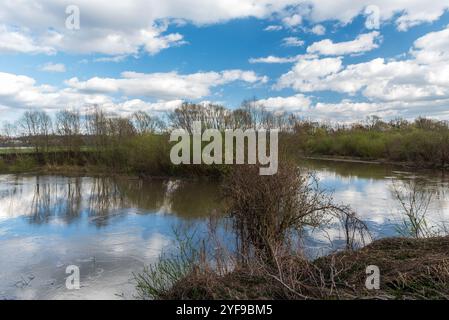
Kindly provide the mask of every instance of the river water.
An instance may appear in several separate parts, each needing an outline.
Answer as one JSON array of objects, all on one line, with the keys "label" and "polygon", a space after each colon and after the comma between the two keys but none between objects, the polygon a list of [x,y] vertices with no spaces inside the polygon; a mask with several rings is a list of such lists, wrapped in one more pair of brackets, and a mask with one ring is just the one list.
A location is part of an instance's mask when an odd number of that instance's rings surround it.
[{"label": "river water", "polygon": [[[173,247],[174,231],[181,228],[204,230],[211,213],[219,211],[220,201],[217,183],[204,181],[166,180],[144,180],[128,177],[105,178],[100,177],[14,175],[0,175],[0,299],[131,299],[135,297],[133,274],[142,271],[143,267],[156,261],[161,253]],[[377,165],[315,161],[308,161],[300,165],[314,172],[322,188],[332,194],[336,202],[350,205],[368,226],[374,238],[379,238],[397,235],[401,218],[398,202],[391,189],[399,182],[414,179],[424,181],[426,192],[431,194],[428,216],[429,223],[439,227],[449,222],[449,178],[440,172],[409,172],[395,168]],[[340,229],[331,225],[327,230],[310,231],[306,243],[309,256],[319,255],[341,247],[343,243],[343,236]],[[66,286],[66,268],[72,264],[80,268],[80,290],[68,290]]]}]

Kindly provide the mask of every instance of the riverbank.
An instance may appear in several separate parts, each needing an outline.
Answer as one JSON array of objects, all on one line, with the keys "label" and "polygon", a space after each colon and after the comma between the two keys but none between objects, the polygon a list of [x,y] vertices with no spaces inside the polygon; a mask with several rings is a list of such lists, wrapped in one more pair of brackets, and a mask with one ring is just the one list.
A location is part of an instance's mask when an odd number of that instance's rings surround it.
[{"label": "riverbank", "polygon": [[365,164],[372,165],[384,165],[397,167],[401,167],[406,169],[415,170],[442,170],[444,171],[449,170],[449,165],[441,166],[437,166],[432,163],[416,163],[404,161],[393,161],[385,159],[371,159],[369,160],[357,157],[341,156],[328,156],[325,155],[321,156],[300,156],[300,159],[308,160],[347,163]]},{"label": "riverbank", "polygon": [[[78,163],[75,161],[70,164],[63,161],[46,163],[39,160],[32,156],[20,157],[13,160],[9,159],[6,161],[0,156],[0,174],[6,174],[10,173],[19,174],[23,173],[52,174],[80,174],[103,175],[103,174],[134,175],[142,177],[160,178],[181,177],[201,177],[199,176],[218,178],[222,177],[229,169],[227,165],[213,166],[196,165],[192,166],[175,166],[166,163],[164,167],[160,166],[158,170],[135,170],[126,166],[122,167],[118,166],[112,167],[105,163],[101,164],[96,161],[86,161],[85,158]],[[436,167],[432,164],[416,164],[411,162],[399,161],[392,161],[384,159],[376,159],[368,160],[356,157],[340,156],[310,156],[303,155],[296,157],[298,161],[305,160],[319,161],[335,163],[351,163],[365,165],[391,166],[411,170],[440,170],[445,171],[449,170],[449,166],[441,167]]]},{"label": "riverbank", "polygon": [[[64,152],[59,152],[20,154],[8,154],[0,155],[0,174],[62,174],[107,175],[125,175],[138,176],[144,178],[184,178],[203,177],[215,179],[222,177],[229,171],[229,165],[176,165],[172,164],[169,158],[169,152],[166,151],[162,152],[156,149],[151,148],[148,150],[142,148],[136,149],[102,152],[87,151],[70,153]],[[165,148],[165,145],[160,148]]]},{"label": "riverbank", "polygon": [[[329,255],[310,262],[299,256],[283,256],[282,270],[267,270],[256,265],[236,270],[223,276],[218,275],[211,271],[195,270],[179,281],[159,299],[325,299],[449,299],[449,236],[425,239],[389,238],[375,241],[369,245],[357,251],[344,251]],[[380,290],[366,290],[365,282],[367,277],[366,268],[370,265],[378,266],[380,271]],[[288,284],[293,281],[297,284],[294,289]]]}]

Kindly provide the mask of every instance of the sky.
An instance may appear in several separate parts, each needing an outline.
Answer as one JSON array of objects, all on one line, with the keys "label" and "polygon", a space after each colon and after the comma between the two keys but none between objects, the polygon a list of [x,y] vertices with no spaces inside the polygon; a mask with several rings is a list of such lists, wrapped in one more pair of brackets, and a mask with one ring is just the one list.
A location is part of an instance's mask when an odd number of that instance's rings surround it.
[{"label": "sky", "polygon": [[0,5],[0,121],[15,121],[24,110],[44,110],[52,114],[64,108],[85,110],[95,104],[114,114],[127,115],[140,109],[155,114],[175,109],[184,101],[220,104],[230,108],[238,108],[244,99],[254,99],[269,110],[295,113],[304,118],[327,121],[354,122],[375,114],[388,120],[399,117],[411,119],[421,116],[449,120],[449,0],[274,0],[136,0],[120,1],[98,0],[3,0]]}]

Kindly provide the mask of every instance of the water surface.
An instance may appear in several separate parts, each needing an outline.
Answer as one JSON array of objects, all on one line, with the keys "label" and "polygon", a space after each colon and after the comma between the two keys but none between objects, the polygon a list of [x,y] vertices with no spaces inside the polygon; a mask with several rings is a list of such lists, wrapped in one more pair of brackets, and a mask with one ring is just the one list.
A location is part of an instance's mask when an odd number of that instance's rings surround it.
[{"label": "water surface", "polygon": [[[126,177],[117,178],[13,175],[0,175],[0,298],[17,299],[68,299],[72,298],[93,299],[131,299],[135,296],[132,272],[140,272],[144,266],[155,261],[163,250],[169,250],[173,244],[174,230],[185,228],[203,230],[211,213],[219,211],[220,203],[217,184],[213,182],[170,180],[144,180]],[[301,164],[316,173],[322,187],[333,194],[337,202],[351,205],[368,225],[375,238],[396,235],[398,220],[398,205],[390,189],[395,180],[419,178],[424,180],[432,197],[429,213],[430,220],[436,224],[449,220],[448,178],[439,172],[422,172],[418,174],[383,166],[313,161]],[[339,228],[330,226],[325,232],[319,231],[309,234],[307,244],[309,253],[318,255],[342,246],[343,236]],[[81,290],[67,290],[65,285],[66,269],[69,265],[79,265],[81,274]]]}]

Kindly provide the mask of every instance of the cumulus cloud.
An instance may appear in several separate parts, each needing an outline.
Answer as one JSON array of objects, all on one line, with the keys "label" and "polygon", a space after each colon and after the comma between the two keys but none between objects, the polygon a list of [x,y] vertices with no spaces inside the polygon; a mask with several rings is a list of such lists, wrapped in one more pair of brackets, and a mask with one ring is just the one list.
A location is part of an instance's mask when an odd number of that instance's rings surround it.
[{"label": "cumulus cloud", "polygon": [[277,97],[258,100],[257,104],[265,107],[270,110],[282,112],[284,111],[291,112],[303,118],[310,119],[314,121],[326,121],[344,123],[353,123],[356,121],[364,120],[371,115],[376,115],[386,119],[392,119],[399,117],[406,119],[414,119],[418,116],[434,117],[449,120],[449,111],[447,107],[449,103],[449,99],[445,99],[429,101],[414,101],[404,102],[400,101],[382,102],[363,102],[344,99],[342,101],[333,103],[324,103],[322,102],[312,103],[310,98],[299,94],[287,97]]},{"label": "cumulus cloud", "polygon": [[121,93],[128,95],[146,96],[161,99],[198,99],[210,95],[211,88],[237,81],[241,81],[252,84],[260,83],[264,83],[268,81],[267,77],[263,76],[259,76],[252,71],[232,70],[227,70],[220,72],[202,72],[186,75],[182,75],[175,72],[146,74],[133,72],[122,72],[122,78],[103,78],[95,77],[82,82],[76,77],[65,82],[69,87],[83,92],[108,94]]},{"label": "cumulus cloud", "polygon": [[62,73],[66,72],[66,68],[64,64],[58,63],[47,63],[40,68],[41,71],[51,72]]},{"label": "cumulus cloud", "polygon": [[138,110],[142,110],[150,112],[161,112],[173,110],[181,105],[183,101],[181,99],[167,100],[159,100],[155,102],[150,102],[139,99],[125,99],[117,101],[110,96],[105,94],[81,92],[71,88],[58,89],[47,85],[38,85],[35,80],[30,77],[6,73],[0,73],[0,109],[6,112],[12,108],[17,109],[26,109],[33,108],[45,110],[50,112],[67,107],[80,109],[98,105],[108,112],[126,115]]},{"label": "cumulus cloud", "polygon": [[279,25],[271,25],[267,26],[264,30],[265,31],[279,31],[283,29],[283,27]]},{"label": "cumulus cloud", "polygon": [[[121,78],[103,78],[95,77],[84,81],[74,78],[67,80],[65,88],[58,88],[47,85],[39,85],[33,78],[26,76],[0,72],[0,109],[13,108],[40,108],[46,110],[54,110],[67,107],[73,107],[80,108],[95,105],[99,105],[108,110],[122,113],[133,110],[141,109],[153,111],[171,110],[179,105],[185,99],[199,99],[210,95],[212,88],[228,84],[232,82],[239,81],[250,84],[265,83],[268,79],[263,76],[259,76],[252,71],[234,70],[227,70],[220,72],[210,72],[181,75],[175,72],[146,74],[133,72],[123,72]],[[137,97],[148,97],[152,102],[143,101]],[[114,98],[119,94],[125,94],[126,98]]]},{"label": "cumulus cloud", "polygon": [[319,58],[312,58],[304,57],[295,64],[290,71],[282,75],[275,86],[276,89],[291,88],[299,92],[312,92],[329,90],[354,96],[359,94],[366,98],[369,102],[347,102],[333,105],[325,104],[316,104],[316,110],[324,109],[345,112],[353,111],[352,116],[364,110],[364,114],[377,110],[380,114],[388,115],[390,110],[399,114],[411,114],[418,115],[435,113],[447,118],[449,98],[449,26],[442,30],[432,32],[417,39],[410,51],[410,58],[402,60],[386,60],[382,58],[377,58],[363,63],[351,64],[344,66],[341,57]]},{"label": "cumulus cloud", "polygon": [[302,55],[298,55],[289,57],[280,57],[271,55],[266,57],[255,58],[251,58],[250,57],[249,62],[253,64],[260,63],[273,64],[277,64],[292,63],[305,59],[313,59],[318,58],[318,56],[314,54],[300,54]]},{"label": "cumulus cloud", "polygon": [[410,50],[415,57],[417,62],[424,64],[431,64],[445,62],[449,61],[449,25],[444,29],[440,31],[431,32],[419,38],[414,42],[414,47]]},{"label": "cumulus cloud", "polygon": [[276,112],[296,112],[305,111],[309,110],[311,104],[311,100],[307,97],[302,94],[298,94],[288,97],[272,97],[265,99],[261,99],[257,101],[257,105],[265,107],[268,110]]},{"label": "cumulus cloud", "polygon": [[250,57],[249,62],[253,64],[258,63],[278,64],[287,63],[291,63],[296,61],[297,59],[297,57],[279,57],[270,55],[270,56],[258,58],[251,58]]},{"label": "cumulus cloud", "polygon": [[119,55],[117,56],[108,57],[103,57],[97,58],[92,61],[96,62],[111,62],[118,63],[123,61],[128,57],[125,55]]},{"label": "cumulus cloud", "polygon": [[380,33],[377,31],[373,31],[373,32],[360,35],[354,40],[350,41],[335,43],[329,39],[322,40],[314,43],[307,48],[307,53],[314,53],[324,55],[332,55],[337,56],[342,55],[363,53],[374,49],[379,47]]},{"label": "cumulus cloud", "polygon": [[328,1],[324,2],[319,0],[304,1],[312,6],[309,17],[312,21],[319,22],[331,20],[337,20],[343,23],[349,23],[369,6],[375,6],[379,8],[380,17],[381,21],[388,21],[393,20],[399,30],[404,31],[419,24],[432,22],[438,20],[445,11],[449,9],[449,4],[447,0],[436,0],[429,2],[418,0],[399,1],[383,0],[363,0],[353,1],[349,0],[339,1]]},{"label": "cumulus cloud", "polygon": [[288,47],[295,47],[302,46],[304,45],[304,41],[299,39],[300,38],[294,37],[287,37],[282,40],[282,45]]},{"label": "cumulus cloud", "polygon": [[[52,54],[58,51],[81,53],[98,53],[110,55],[137,54],[141,49],[152,55],[173,46],[177,46],[187,43],[182,34],[167,32],[169,23],[191,23],[198,25],[221,23],[234,19],[253,17],[261,19],[280,17],[282,23],[290,27],[295,27],[305,19],[315,23],[326,21],[336,21],[347,23],[362,13],[368,5],[379,7],[381,21],[394,20],[399,30],[406,30],[411,27],[422,23],[436,21],[449,7],[448,0],[436,0],[429,2],[418,0],[401,1],[379,0],[342,1],[300,0],[218,0],[214,1],[196,0],[187,1],[181,0],[166,0],[163,4],[158,0],[134,0],[115,2],[104,0],[91,1],[85,0],[65,0],[61,1],[45,0],[29,0],[27,1],[5,1],[0,8],[0,20],[3,24],[0,28],[0,52],[15,52]],[[69,5],[78,5],[81,13],[81,29],[74,32],[65,28],[65,9]],[[268,27],[267,30],[277,30],[277,27]],[[10,26],[21,26],[21,29],[14,29]]]},{"label": "cumulus cloud", "polygon": [[305,92],[324,90],[325,86],[322,82],[327,76],[338,73],[343,67],[341,58],[326,58],[322,59],[314,58],[310,59],[306,58],[298,61],[289,72],[281,76],[274,88],[281,89],[290,87],[298,91]]},{"label": "cumulus cloud", "polygon": [[50,55],[55,54],[56,50],[50,46],[42,45],[37,44],[35,40],[18,30],[13,30],[8,28],[4,25],[0,25],[0,53],[9,53],[14,52],[34,54],[41,54],[39,53]]},{"label": "cumulus cloud", "polygon": [[39,108],[47,110],[71,106],[81,106],[89,104],[101,104],[110,100],[108,97],[100,95],[82,95],[75,91],[68,88],[64,89],[58,89],[52,86],[46,85],[38,85],[33,78],[26,76],[0,72],[0,105],[6,108]]},{"label": "cumulus cloud", "polygon": [[403,60],[392,60],[388,61],[382,58],[377,58],[367,62],[349,65],[343,68],[340,57],[321,59],[305,59],[300,61],[287,73],[282,76],[277,84],[281,87],[292,87],[299,91],[309,91],[330,90],[354,94],[360,91],[367,97],[384,100],[405,99],[429,99],[433,97],[439,98],[447,95],[449,87],[449,26],[442,30],[430,33],[416,40],[411,50],[412,58]]},{"label": "cumulus cloud", "polygon": [[134,99],[116,103],[110,102],[101,106],[107,111],[123,115],[128,115],[134,112],[139,111],[145,111],[150,113],[154,113],[172,111],[181,106],[183,102],[183,100],[176,99],[174,100],[151,102],[147,102],[140,99]]},{"label": "cumulus cloud", "polygon": [[323,25],[319,24],[312,27],[311,31],[313,34],[320,35],[324,35],[326,33],[326,29]]},{"label": "cumulus cloud", "polygon": [[283,24],[290,28],[295,27],[301,24],[302,22],[302,16],[298,14],[294,14],[294,15],[283,18],[282,23],[283,21]]}]

